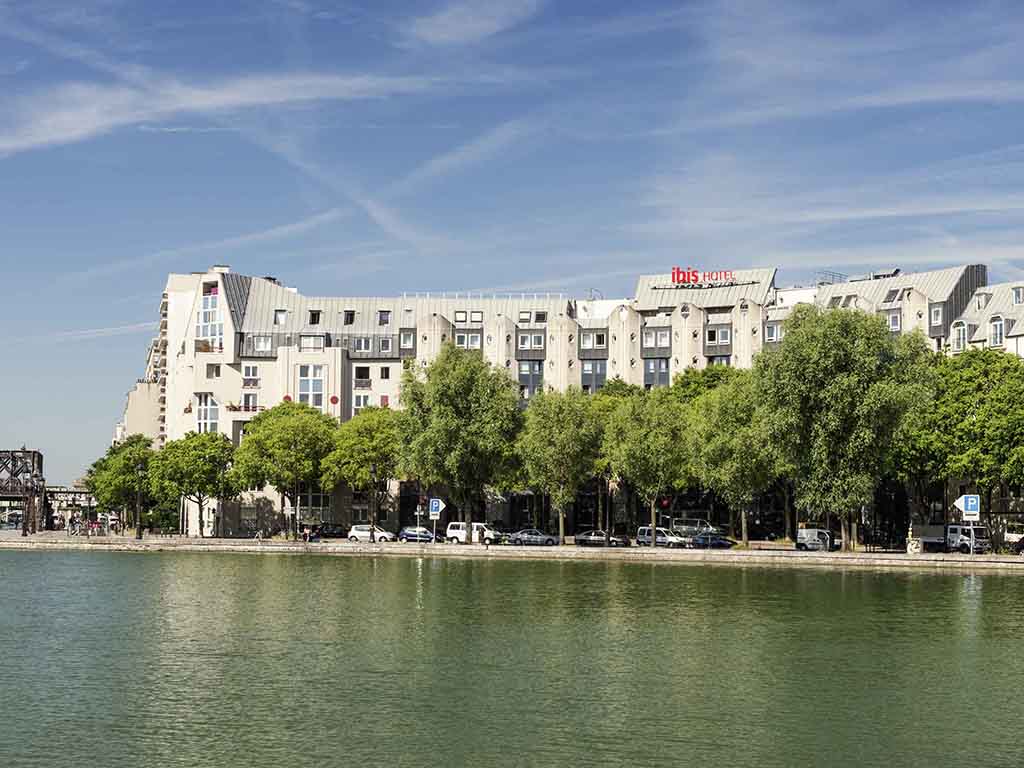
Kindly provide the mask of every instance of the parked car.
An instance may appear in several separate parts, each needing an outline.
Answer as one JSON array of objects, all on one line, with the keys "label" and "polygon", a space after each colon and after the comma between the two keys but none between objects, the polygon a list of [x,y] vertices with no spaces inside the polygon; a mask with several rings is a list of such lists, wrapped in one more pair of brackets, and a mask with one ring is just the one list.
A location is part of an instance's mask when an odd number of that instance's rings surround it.
[{"label": "parked car", "polygon": [[348,540],[351,542],[371,542],[371,529],[373,530],[374,536],[376,542],[395,542],[395,535],[378,526],[372,526],[368,524],[359,524],[351,527],[349,531]]},{"label": "parked car", "polygon": [[797,530],[796,550],[807,550],[830,551],[838,549],[841,545],[841,540],[834,534],[826,529],[810,528],[805,528]]},{"label": "parked car", "polygon": [[512,543],[515,545],[539,545],[552,546],[556,544],[556,537],[536,529],[524,529],[512,534]]},{"label": "parked car", "polygon": [[421,526],[408,526],[403,528],[399,531],[398,540],[403,543],[410,542],[432,542],[434,538],[430,530]]},{"label": "parked car", "polygon": [[673,518],[671,527],[674,532],[684,537],[690,537],[705,533],[723,534],[722,530],[716,526],[712,525],[708,520],[699,518]]},{"label": "parked car", "polygon": [[12,528],[16,528],[21,526],[22,520],[22,514],[18,512],[10,512],[7,517],[7,524]]},{"label": "parked car", "polygon": [[706,549],[729,549],[736,545],[737,542],[723,536],[712,533],[704,533],[690,538],[690,545],[693,548]]},{"label": "parked car", "polygon": [[320,538],[325,539],[344,539],[348,538],[348,529],[344,526],[331,523],[325,523],[320,525],[316,531]]},{"label": "parked car", "polygon": [[498,521],[492,521],[489,525],[496,535],[497,537],[494,542],[496,544],[506,544],[510,543],[511,537],[511,532],[507,530],[502,522]]},{"label": "parked car", "polygon": [[[686,547],[687,539],[677,533],[665,528],[659,527],[656,529],[655,542],[655,547],[680,548]],[[651,530],[650,526],[644,526],[637,529],[636,542],[637,546],[651,546]]]},{"label": "parked car", "polygon": [[628,536],[613,534],[608,538],[605,531],[596,529],[579,534],[574,537],[577,546],[606,546],[606,544],[611,547],[630,546],[630,541]]},{"label": "parked car", "polygon": [[[500,539],[499,534],[486,523],[472,522],[473,543],[496,544]],[[467,522],[452,522],[447,525],[446,540],[451,544],[467,544]]]}]

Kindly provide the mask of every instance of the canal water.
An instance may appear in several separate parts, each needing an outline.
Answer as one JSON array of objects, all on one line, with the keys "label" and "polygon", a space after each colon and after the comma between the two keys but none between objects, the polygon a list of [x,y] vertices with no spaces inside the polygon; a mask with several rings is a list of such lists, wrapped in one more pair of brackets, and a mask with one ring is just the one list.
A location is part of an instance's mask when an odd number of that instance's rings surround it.
[{"label": "canal water", "polygon": [[1017,766],[1024,763],[1024,582],[1014,577],[561,562],[499,562],[298,556],[0,552],[0,766],[154,766],[566,766]]}]

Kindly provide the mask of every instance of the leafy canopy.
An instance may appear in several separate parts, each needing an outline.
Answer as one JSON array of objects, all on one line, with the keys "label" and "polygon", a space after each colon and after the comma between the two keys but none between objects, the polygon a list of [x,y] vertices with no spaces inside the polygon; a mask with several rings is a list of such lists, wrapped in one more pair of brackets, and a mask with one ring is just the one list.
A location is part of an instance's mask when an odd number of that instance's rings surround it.
[{"label": "leafy canopy", "polygon": [[387,481],[397,477],[400,457],[401,437],[398,413],[388,408],[369,407],[362,410],[350,420],[341,424],[337,432],[334,448],[321,462],[323,488],[329,490],[342,483],[359,490],[369,490],[375,482]]}]

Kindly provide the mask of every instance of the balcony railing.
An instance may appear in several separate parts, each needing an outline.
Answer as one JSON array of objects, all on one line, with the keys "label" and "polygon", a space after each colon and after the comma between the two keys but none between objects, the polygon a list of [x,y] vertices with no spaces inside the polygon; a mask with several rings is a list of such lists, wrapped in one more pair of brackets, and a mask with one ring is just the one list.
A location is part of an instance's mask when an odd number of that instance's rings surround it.
[{"label": "balcony railing", "polygon": [[208,340],[200,340],[196,339],[194,343],[194,351],[197,353],[204,353],[223,352],[224,348],[222,343],[218,344],[215,344]]},{"label": "balcony railing", "polygon": [[243,378],[243,382],[242,384],[243,388],[250,389],[259,388],[260,384],[260,378]]},{"label": "balcony railing", "polygon": [[368,378],[356,378],[353,385],[355,389],[370,389],[372,385],[372,380]]}]

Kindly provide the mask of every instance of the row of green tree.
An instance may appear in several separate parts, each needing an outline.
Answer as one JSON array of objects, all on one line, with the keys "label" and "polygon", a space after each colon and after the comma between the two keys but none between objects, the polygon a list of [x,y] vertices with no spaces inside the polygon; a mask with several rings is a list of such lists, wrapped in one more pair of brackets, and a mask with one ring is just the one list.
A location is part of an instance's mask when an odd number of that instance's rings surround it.
[{"label": "row of green tree", "polygon": [[952,357],[933,352],[923,334],[892,335],[879,317],[857,311],[798,306],[786,322],[784,341],[759,355],[751,371],[717,366],[677,376],[672,386],[646,391],[614,379],[592,396],[575,389],[537,394],[523,410],[516,382],[475,353],[448,345],[425,371],[405,370],[399,410],[368,408],[343,424],[305,405],[285,401],[251,420],[236,451],[224,435],[192,433],[154,453],[144,438],[132,436],[93,465],[87,479],[100,504],[118,509],[145,495],[147,509],[168,509],[172,500],[187,499],[203,510],[210,500],[235,497],[244,489],[272,486],[295,506],[304,490],[319,486],[329,491],[341,483],[370,494],[372,512],[386,502],[388,482],[405,477],[443,491],[462,519],[481,518],[488,489],[534,491],[548,496],[563,538],[566,513],[586,484],[598,481],[606,498],[624,485],[645,502],[652,526],[658,523],[658,504],[697,485],[711,491],[737,514],[746,541],[748,509],[764,494],[776,490],[804,519],[834,518],[842,525],[844,547],[853,540],[850,526],[871,503],[882,479],[897,478],[910,488],[919,514],[926,515],[928,489],[950,480],[968,483],[985,494],[987,512],[993,512],[993,492],[1024,483],[1024,360],[997,350],[974,350]]}]

